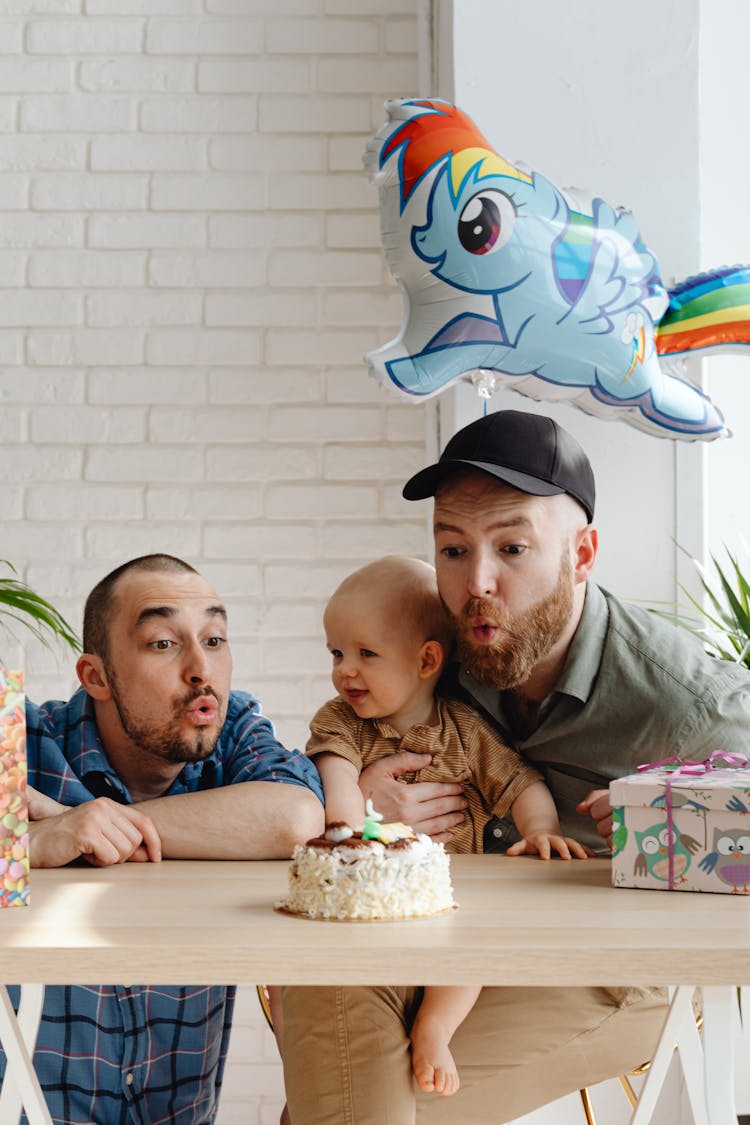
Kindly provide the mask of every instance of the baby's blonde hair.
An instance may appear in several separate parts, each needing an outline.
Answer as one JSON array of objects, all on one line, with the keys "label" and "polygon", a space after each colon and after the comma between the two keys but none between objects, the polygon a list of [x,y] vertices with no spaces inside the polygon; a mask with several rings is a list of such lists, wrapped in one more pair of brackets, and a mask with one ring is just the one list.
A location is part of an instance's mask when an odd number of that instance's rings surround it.
[{"label": "baby's blonde hair", "polygon": [[329,604],[340,595],[364,595],[380,606],[393,627],[407,630],[420,644],[430,640],[438,640],[447,656],[453,643],[453,630],[438,591],[435,569],[429,563],[408,556],[386,556],[362,567],[343,580],[330,599]]}]

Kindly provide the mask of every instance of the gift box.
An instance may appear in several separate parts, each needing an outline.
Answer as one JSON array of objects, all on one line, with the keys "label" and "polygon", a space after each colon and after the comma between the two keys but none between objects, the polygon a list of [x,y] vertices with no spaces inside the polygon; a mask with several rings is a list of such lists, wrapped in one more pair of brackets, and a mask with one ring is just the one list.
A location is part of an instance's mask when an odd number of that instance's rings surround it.
[{"label": "gift box", "polygon": [[673,758],[638,768],[638,772],[611,782],[608,790],[613,811],[612,862],[612,884],[617,887],[717,892],[750,895],[750,773],[745,756],[715,751],[707,760],[696,762]]},{"label": "gift box", "polygon": [[25,703],[22,672],[0,668],[0,907],[23,906],[29,903],[29,860],[28,853],[29,839],[26,785],[27,776]]}]

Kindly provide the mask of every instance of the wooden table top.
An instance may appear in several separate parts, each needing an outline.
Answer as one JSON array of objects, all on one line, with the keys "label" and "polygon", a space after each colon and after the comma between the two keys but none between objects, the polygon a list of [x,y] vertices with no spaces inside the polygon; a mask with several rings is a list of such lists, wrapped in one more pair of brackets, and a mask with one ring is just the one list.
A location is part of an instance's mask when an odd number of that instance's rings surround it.
[{"label": "wooden table top", "polygon": [[750,896],[611,888],[609,861],[562,862],[488,855],[452,857],[452,870],[458,911],[424,920],[369,923],[336,923],[304,920],[275,912],[271,906],[285,895],[287,861],[223,862],[166,861],[160,864],[129,864],[101,869],[84,867],[32,871],[30,907],[0,910],[0,944],[4,983],[187,983],[394,984],[423,983],[644,985],[671,984],[732,984],[750,981]]}]

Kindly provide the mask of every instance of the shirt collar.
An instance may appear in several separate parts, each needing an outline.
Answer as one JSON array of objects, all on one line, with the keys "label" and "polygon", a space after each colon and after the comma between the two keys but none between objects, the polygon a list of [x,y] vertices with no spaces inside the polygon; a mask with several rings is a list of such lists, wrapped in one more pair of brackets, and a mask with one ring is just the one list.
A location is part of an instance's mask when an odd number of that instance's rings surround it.
[{"label": "shirt collar", "polygon": [[[440,696],[436,694],[435,699],[437,717],[435,723],[423,723],[413,724],[410,730],[419,728],[427,732],[434,732],[435,736],[442,735],[442,728],[445,722],[445,714],[443,702]],[[391,725],[385,719],[375,718],[372,721],[380,735],[385,738],[401,740],[403,736]]]},{"label": "shirt collar", "polygon": [[90,773],[104,773],[112,777],[116,776],[110,764],[99,735],[93,700],[81,686],[75,693],[69,702],[69,727],[78,727],[79,732],[78,745],[69,755],[69,760],[77,776],[83,779]]},{"label": "shirt collar", "polygon": [[569,647],[560,677],[554,691],[572,696],[584,703],[588,700],[596,681],[601,663],[607,631],[609,615],[605,598],[599,587],[590,581],[586,589],[586,595],[579,625]]}]

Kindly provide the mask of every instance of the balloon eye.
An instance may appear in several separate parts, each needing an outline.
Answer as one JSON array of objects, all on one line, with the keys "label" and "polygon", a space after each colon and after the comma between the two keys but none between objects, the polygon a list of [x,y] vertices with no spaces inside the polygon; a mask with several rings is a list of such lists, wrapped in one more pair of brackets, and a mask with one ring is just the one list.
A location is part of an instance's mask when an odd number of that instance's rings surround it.
[{"label": "balloon eye", "polygon": [[515,215],[515,209],[509,197],[498,191],[487,191],[478,194],[471,198],[464,207],[458,221],[458,236],[462,246],[470,253],[479,255],[493,252],[501,248],[508,240],[512,232]]}]

